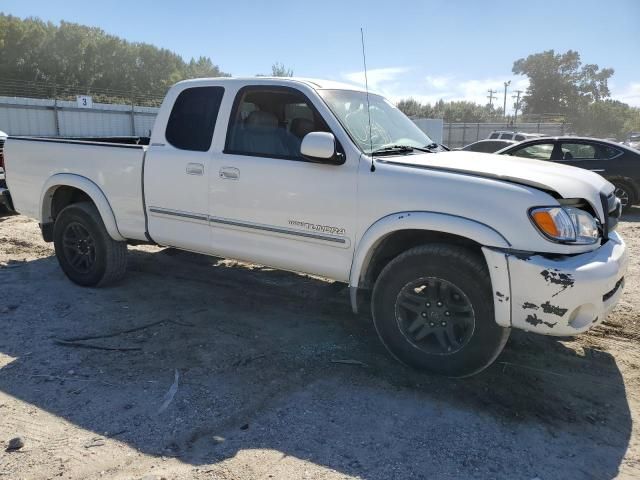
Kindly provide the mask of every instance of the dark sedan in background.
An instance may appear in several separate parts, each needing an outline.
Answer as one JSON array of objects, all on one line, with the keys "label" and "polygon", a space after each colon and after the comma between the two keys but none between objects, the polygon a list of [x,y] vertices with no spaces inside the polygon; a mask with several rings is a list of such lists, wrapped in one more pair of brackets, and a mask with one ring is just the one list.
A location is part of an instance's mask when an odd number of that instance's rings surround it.
[{"label": "dark sedan in background", "polygon": [[483,139],[460,148],[460,150],[469,151],[488,153],[493,153],[519,142],[512,140],[503,140]]},{"label": "dark sedan in background", "polygon": [[590,170],[600,174],[616,186],[615,194],[621,201],[624,211],[628,210],[632,205],[640,203],[640,151],[634,149],[618,143],[599,139],[579,137],[546,137],[524,141],[495,152],[501,154],[557,162]]}]

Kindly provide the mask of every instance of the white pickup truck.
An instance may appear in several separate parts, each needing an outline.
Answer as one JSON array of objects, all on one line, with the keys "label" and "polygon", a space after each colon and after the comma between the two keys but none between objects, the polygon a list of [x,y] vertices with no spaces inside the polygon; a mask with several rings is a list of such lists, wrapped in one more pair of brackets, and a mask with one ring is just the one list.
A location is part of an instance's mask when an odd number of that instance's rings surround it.
[{"label": "white pickup truck", "polygon": [[602,322],[621,296],[627,262],[626,246],[615,230],[621,209],[612,184],[590,171],[532,160],[461,151],[449,152],[439,147],[386,99],[350,86],[325,81],[274,78],[224,79],[184,80],[170,89],[161,107],[148,146],[42,138],[8,138],[5,149],[7,190],[0,197],[24,214],[39,220],[45,241],[53,241],[60,265],[71,281],[84,286],[102,286],[119,279],[125,274],[127,243],[145,242],[323,276],[348,284],[353,311],[370,311],[381,341],[395,358],[411,366],[453,376],[467,376],[482,370],[498,356],[513,328],[560,336],[579,334]]}]

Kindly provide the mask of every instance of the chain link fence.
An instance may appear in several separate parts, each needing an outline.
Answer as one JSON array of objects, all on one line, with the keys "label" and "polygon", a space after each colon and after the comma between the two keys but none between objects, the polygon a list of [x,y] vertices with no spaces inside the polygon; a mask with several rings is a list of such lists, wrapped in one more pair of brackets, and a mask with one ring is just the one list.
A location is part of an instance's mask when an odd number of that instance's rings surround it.
[{"label": "chain link fence", "polygon": [[484,123],[445,123],[443,127],[443,143],[450,148],[459,148],[469,144],[489,137],[492,132],[497,131],[514,131],[526,133],[537,133],[549,136],[559,136],[564,135],[570,132],[570,125],[566,123],[541,122],[509,124],[504,122]]},{"label": "chain link fence", "polygon": [[113,104],[120,104],[153,107],[159,107],[166,92],[151,93],[147,92],[141,92],[135,88],[130,91],[113,90],[77,85],[64,84],[53,82],[29,81],[10,79],[0,79],[0,96],[42,99],[49,99],[63,101],[75,101],[77,96],[82,95],[91,96],[96,103]]},{"label": "chain link fence", "polygon": [[6,79],[0,79],[0,130],[12,135],[64,137],[90,136],[149,136],[159,107],[164,97],[164,93],[156,95],[142,93],[134,90],[128,92],[45,82],[35,82]]}]

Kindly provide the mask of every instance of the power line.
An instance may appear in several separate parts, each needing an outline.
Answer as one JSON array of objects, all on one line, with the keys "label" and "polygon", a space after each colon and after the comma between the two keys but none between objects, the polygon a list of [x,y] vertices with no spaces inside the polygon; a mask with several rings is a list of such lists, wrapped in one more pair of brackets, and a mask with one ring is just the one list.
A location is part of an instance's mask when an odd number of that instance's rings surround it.
[{"label": "power line", "polygon": [[506,122],[507,115],[506,117],[506,103],[507,91],[507,87],[511,84],[511,80],[504,82],[504,95],[503,114]]},{"label": "power line", "polygon": [[488,91],[489,95],[486,97],[489,98],[489,105],[490,109],[492,106],[492,102],[494,98],[497,99],[497,96],[493,95],[498,92],[495,90],[489,89]]},{"label": "power line", "polygon": [[520,105],[520,100],[521,94],[524,92],[521,90],[516,90],[516,95],[512,95],[512,98],[516,98],[516,102],[514,108],[515,112],[514,113],[514,125],[517,121],[517,118],[518,112]]}]

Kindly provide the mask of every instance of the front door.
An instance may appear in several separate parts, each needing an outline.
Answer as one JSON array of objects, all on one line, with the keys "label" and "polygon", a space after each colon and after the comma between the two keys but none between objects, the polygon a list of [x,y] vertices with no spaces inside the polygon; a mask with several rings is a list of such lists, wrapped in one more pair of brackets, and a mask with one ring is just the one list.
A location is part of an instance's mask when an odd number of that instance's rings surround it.
[{"label": "front door", "polygon": [[241,88],[232,106],[224,151],[214,156],[211,179],[209,220],[212,230],[212,250],[224,256],[237,258],[289,270],[313,273],[344,281],[348,279],[353,252],[358,155],[351,155],[340,165],[310,162],[300,155],[300,146],[305,135],[313,131],[331,131],[317,108],[307,96],[297,89],[286,87],[255,86]]}]

